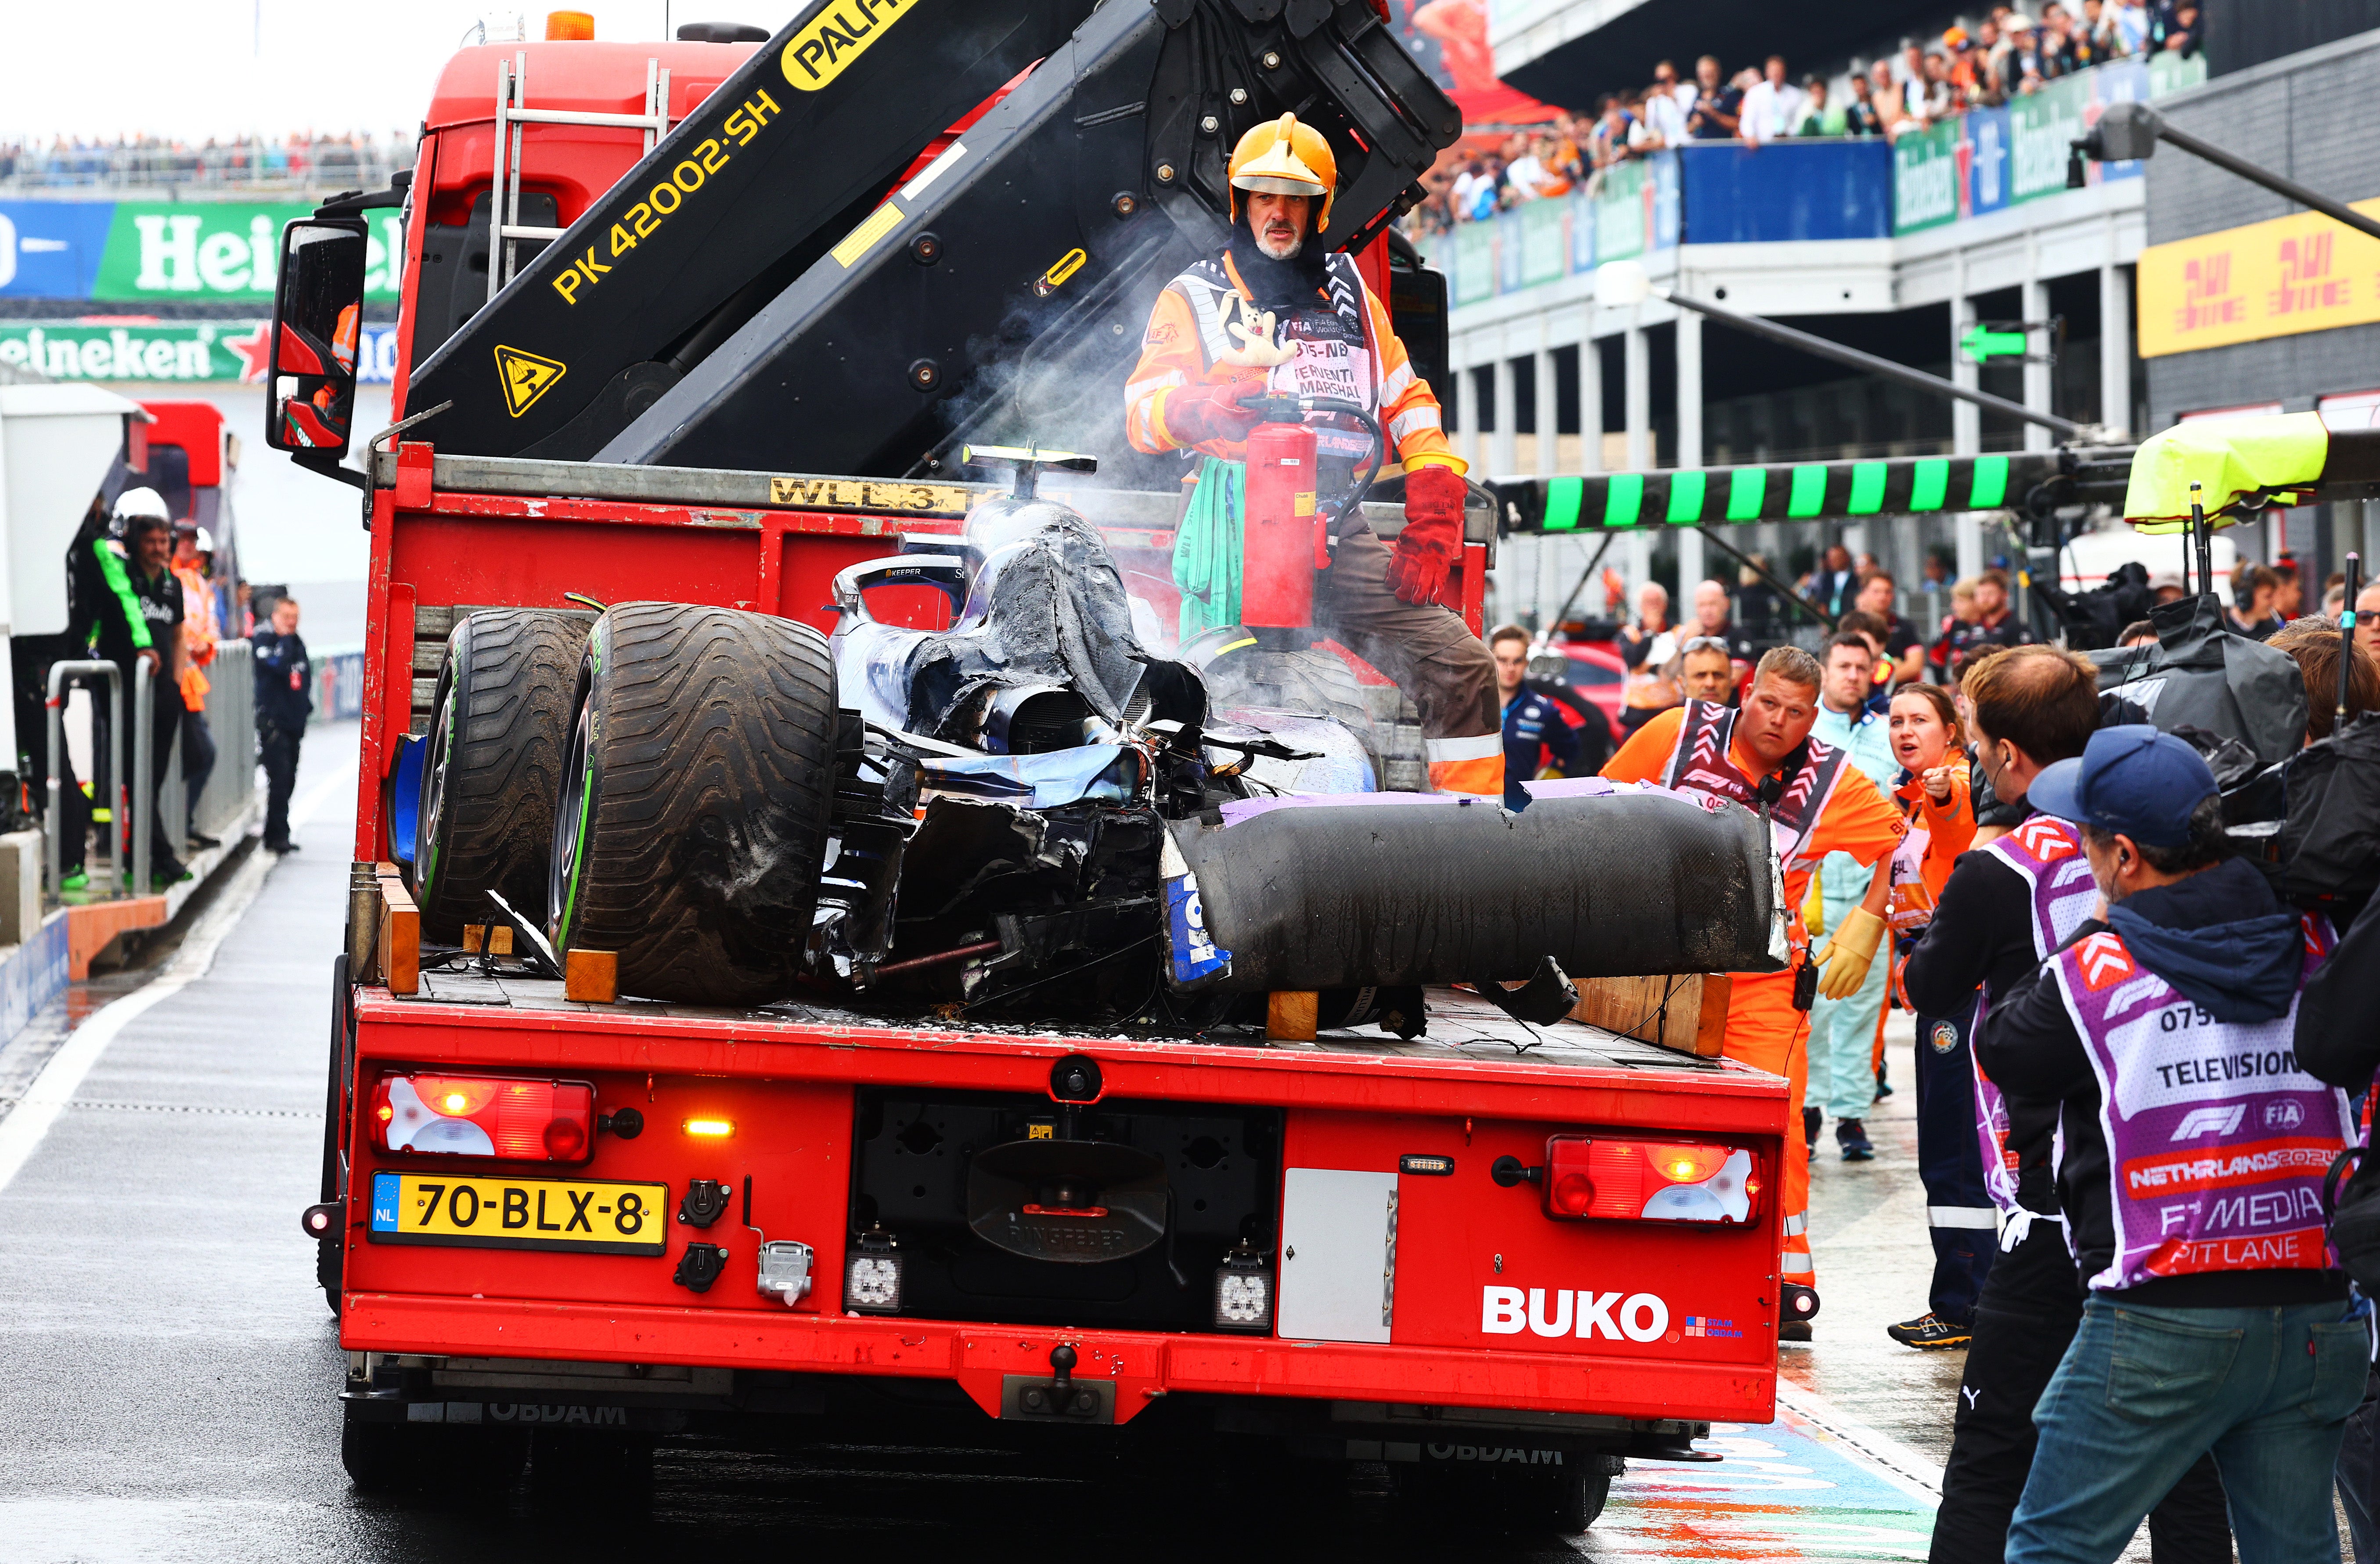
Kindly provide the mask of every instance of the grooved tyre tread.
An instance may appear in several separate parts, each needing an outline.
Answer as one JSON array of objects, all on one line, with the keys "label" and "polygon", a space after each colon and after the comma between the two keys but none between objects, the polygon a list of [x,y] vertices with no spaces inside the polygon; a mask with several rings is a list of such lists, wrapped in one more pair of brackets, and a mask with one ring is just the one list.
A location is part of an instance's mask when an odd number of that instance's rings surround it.
[{"label": "grooved tyre tread", "polygon": [[617,952],[620,990],[653,999],[747,1006],[784,996],[799,969],[821,873],[833,781],[835,678],[825,638],[808,625],[776,617],[693,604],[617,604],[599,619],[585,649],[568,775],[555,822],[552,928],[556,948]]},{"label": "grooved tyre tread", "polygon": [[470,614],[451,634],[434,700],[416,841],[416,877],[423,937],[444,943],[459,943],[464,924],[492,921],[487,891],[495,889],[527,917],[544,917],[554,803],[560,787],[580,656],[593,615],[567,611],[502,609]]}]

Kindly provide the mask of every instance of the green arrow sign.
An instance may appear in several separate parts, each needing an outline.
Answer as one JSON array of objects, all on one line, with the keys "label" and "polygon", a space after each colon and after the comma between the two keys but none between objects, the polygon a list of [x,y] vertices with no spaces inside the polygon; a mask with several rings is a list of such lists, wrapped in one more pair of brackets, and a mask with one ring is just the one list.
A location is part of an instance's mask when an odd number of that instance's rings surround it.
[{"label": "green arrow sign", "polygon": [[2027,349],[2027,337],[2023,331],[1998,331],[1979,322],[1970,326],[1959,340],[1961,350],[1972,361],[1981,364],[1999,356],[2022,356]]}]

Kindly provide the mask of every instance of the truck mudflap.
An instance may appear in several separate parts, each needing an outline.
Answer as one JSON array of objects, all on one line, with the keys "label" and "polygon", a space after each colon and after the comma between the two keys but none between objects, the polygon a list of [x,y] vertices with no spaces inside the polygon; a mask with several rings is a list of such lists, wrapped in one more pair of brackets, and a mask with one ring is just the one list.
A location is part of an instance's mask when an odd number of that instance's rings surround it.
[{"label": "truck mudflap", "polygon": [[1751,810],[1689,794],[1586,780],[1522,783],[1530,801],[1521,812],[1464,795],[1393,794],[1250,799],[1170,826],[1174,852],[1167,856],[1169,917],[1170,977],[1176,989],[1262,992],[1526,979],[1548,955],[1572,978],[1689,972],[1774,972],[1773,936],[1779,915],[1765,825]]}]

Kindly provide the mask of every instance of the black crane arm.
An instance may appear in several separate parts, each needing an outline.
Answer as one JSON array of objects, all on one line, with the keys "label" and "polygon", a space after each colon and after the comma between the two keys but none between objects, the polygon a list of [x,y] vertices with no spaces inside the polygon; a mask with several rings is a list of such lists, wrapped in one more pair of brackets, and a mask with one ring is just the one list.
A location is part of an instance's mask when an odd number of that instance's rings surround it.
[{"label": "black crane arm", "polygon": [[1341,175],[1328,242],[1357,249],[1419,197],[1418,178],[1460,133],[1460,112],[1361,0],[1111,0],[934,166],[885,200],[598,454],[601,461],[898,476],[948,470],[960,443],[1060,444],[1101,455],[1104,474],[1129,479],[1135,462],[1123,441],[1120,395],[1156,292],[1191,261],[1218,254],[1227,239],[1227,155],[1240,134],[1290,111],[1330,139]]},{"label": "black crane arm", "polygon": [[[584,459],[848,232],[929,143],[1026,67],[1056,52],[1093,8],[1093,0],[814,0],[463,325],[413,369],[406,404],[409,410],[453,405],[420,427],[422,437],[455,454]],[[524,407],[507,397],[498,347],[565,366]]]}]

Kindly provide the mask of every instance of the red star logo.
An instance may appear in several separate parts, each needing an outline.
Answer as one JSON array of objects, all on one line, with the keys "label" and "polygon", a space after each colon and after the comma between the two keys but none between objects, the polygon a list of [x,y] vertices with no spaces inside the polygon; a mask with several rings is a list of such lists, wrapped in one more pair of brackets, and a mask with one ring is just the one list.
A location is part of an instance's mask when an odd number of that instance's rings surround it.
[{"label": "red star logo", "polygon": [[219,344],[237,354],[241,358],[243,367],[238,378],[243,383],[261,383],[266,380],[270,368],[270,339],[271,322],[258,321],[252,332],[244,337],[226,335],[219,338]]}]

